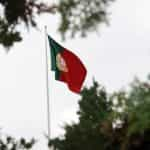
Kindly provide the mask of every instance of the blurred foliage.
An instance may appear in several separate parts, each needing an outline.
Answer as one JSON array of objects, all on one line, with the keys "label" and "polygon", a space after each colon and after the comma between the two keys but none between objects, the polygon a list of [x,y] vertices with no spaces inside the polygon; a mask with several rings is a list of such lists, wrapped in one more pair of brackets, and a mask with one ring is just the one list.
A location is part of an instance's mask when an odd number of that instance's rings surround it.
[{"label": "blurred foliage", "polygon": [[18,140],[17,140],[10,136],[7,136],[3,137],[5,136],[2,137],[1,135],[0,140],[0,150],[28,150],[32,149],[34,144],[35,144],[35,140],[33,139],[32,139],[29,141],[25,140],[27,139],[21,138]]},{"label": "blurred foliage", "polygon": [[150,127],[150,80],[148,80],[145,82],[141,82],[140,80],[136,79],[135,80],[131,85],[132,88],[132,92],[130,92],[128,100],[126,104],[126,110],[125,110],[128,115],[128,119],[130,126],[128,130],[128,135],[134,134],[135,133],[140,132],[141,134],[144,133],[145,129],[149,129]]},{"label": "blurred foliage", "polygon": [[[100,90],[99,89],[98,83],[94,81],[94,85],[92,87],[88,88],[84,88],[81,94],[82,98],[79,102],[79,107],[80,107],[78,112],[79,118],[79,123],[75,123],[71,125],[66,125],[64,128],[66,132],[63,138],[61,139],[57,138],[49,141],[49,146],[54,148],[54,150],[74,150],[72,149],[80,150],[84,150],[82,149],[89,150],[93,150],[105,149],[107,146],[108,141],[105,138],[101,133],[100,131],[101,129],[100,128],[104,122],[105,121],[109,118],[109,114],[111,109],[111,103],[107,101],[107,94],[104,88],[102,86]],[[109,131],[109,126],[110,125],[110,130],[112,129],[110,124],[107,126]]]},{"label": "blurred foliage", "polygon": [[[48,140],[48,148],[55,150],[98,150],[150,150],[150,87],[150,77],[145,81],[141,81],[137,78],[131,83],[130,87],[127,91],[123,90],[116,92],[111,94],[106,91],[104,87],[100,86],[96,81],[93,81],[93,85],[90,87],[85,87],[80,94],[81,98],[79,101],[79,109],[77,113],[79,117],[79,121],[77,123],[67,124],[64,125],[65,134],[63,136]],[[34,138],[27,142],[23,137],[17,140],[9,136],[0,136],[0,150],[28,150],[32,149],[35,142]]]},{"label": "blurred foliage", "polygon": [[108,14],[107,11],[107,7],[108,7],[110,2],[114,0],[80,0],[61,0],[58,8],[58,12],[61,14],[61,22],[59,27],[59,31],[61,32],[64,37],[68,30],[71,31],[71,36],[74,37],[74,36],[77,32],[81,32],[81,36],[86,36],[86,33],[90,31],[96,31],[99,24],[100,23],[108,23],[108,17],[107,19]]},{"label": "blurred foliage", "polygon": [[8,23],[2,19],[0,17],[0,43],[3,44],[4,47],[8,47],[8,48],[13,45],[14,41],[17,42],[17,41],[21,41],[22,39],[19,32],[14,30],[14,26],[12,24],[11,28]]},{"label": "blurred foliage", "polygon": [[55,14],[56,13],[60,15],[60,23],[58,29],[61,34],[64,39],[66,35],[66,33],[70,32],[72,37],[78,32],[83,36],[85,36],[88,31],[92,31],[96,30],[99,24],[104,22],[106,23],[108,22],[107,15],[108,17],[107,9],[109,5],[109,3],[114,0],[59,0],[57,4],[53,3],[52,4],[48,4],[44,2],[40,2],[39,0],[0,0],[0,42],[3,46],[8,48],[12,46],[14,42],[18,42],[22,40],[21,34],[19,30],[18,31],[18,26],[24,22],[27,28],[34,27],[38,26],[37,25],[35,16],[38,15],[45,13]]},{"label": "blurred foliage", "polygon": [[79,109],[77,113],[79,116],[79,123],[67,124],[64,126],[65,134],[59,138],[59,137],[49,140],[49,147],[53,147],[56,150],[84,150],[82,149],[89,150],[135,150],[150,150],[150,89],[150,80],[143,82],[137,79],[135,79],[131,85],[129,91],[123,91],[123,90],[109,94],[106,91],[103,87],[99,86],[97,82],[94,81],[92,86],[89,88],[85,87],[81,94],[81,98],[79,102]]}]

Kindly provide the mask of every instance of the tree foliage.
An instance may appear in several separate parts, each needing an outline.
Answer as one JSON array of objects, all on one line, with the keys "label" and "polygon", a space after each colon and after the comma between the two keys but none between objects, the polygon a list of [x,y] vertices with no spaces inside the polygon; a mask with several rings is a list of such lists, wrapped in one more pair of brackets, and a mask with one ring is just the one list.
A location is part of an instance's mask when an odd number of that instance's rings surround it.
[{"label": "tree foliage", "polygon": [[49,147],[53,147],[56,150],[71,150],[75,149],[82,150],[84,149],[89,150],[100,150],[98,149],[105,150],[150,150],[150,108],[150,84],[149,80],[143,82],[136,79],[131,85],[130,90],[126,91],[119,91],[112,94],[108,94],[104,88],[98,86],[97,82],[94,82],[93,86],[89,88],[84,88],[81,94],[81,99],[79,102],[79,109],[77,113],[79,116],[79,122],[71,124],[72,125],[67,124],[64,128],[65,132],[64,136],[60,138],[58,137],[53,139],[49,141]]},{"label": "tree foliage", "polygon": [[79,104],[80,108],[78,112],[79,118],[79,123],[75,123],[70,126],[71,125],[66,125],[65,128],[66,133],[65,134],[63,139],[55,138],[57,139],[52,140],[49,142],[49,146],[53,146],[55,148],[53,149],[64,150],[71,150],[76,149],[81,150],[85,149],[87,150],[91,150],[94,148],[95,150],[99,150],[100,147],[104,149],[105,149],[106,145],[105,145],[107,142],[103,135],[100,132],[100,127],[105,119],[108,118],[110,112],[111,106],[110,102],[107,102],[107,96],[106,92],[102,87],[99,91],[98,89],[98,85],[95,81],[93,87],[84,89],[81,94],[82,98],[79,102]]},{"label": "tree foliage", "polygon": [[[90,88],[85,87],[81,93],[81,98],[79,101],[79,109],[77,113],[79,117],[79,121],[77,123],[67,124],[64,127],[65,133],[62,137],[57,137],[48,141],[48,147],[57,150],[93,150],[150,150],[150,102],[150,79],[143,81],[138,80],[140,79],[135,79],[132,83],[128,91],[123,91],[123,90],[110,94],[106,91],[104,87],[98,85],[98,84],[95,80]],[[0,150],[27,150],[32,148],[35,142],[34,138],[28,142],[23,138],[17,140],[9,136],[4,137],[0,136]]]},{"label": "tree foliage", "polygon": [[33,139],[32,139],[29,141],[25,140],[27,139],[21,138],[18,140],[17,140],[10,136],[4,136],[2,137],[1,135],[0,140],[0,150],[30,150],[32,149],[34,144],[35,144],[35,140]]},{"label": "tree foliage", "polygon": [[31,27],[36,27],[37,25],[35,16],[38,15],[45,13],[56,14],[56,13],[60,15],[60,24],[58,25],[58,29],[64,38],[66,34],[68,31],[72,34],[70,35],[73,36],[78,32],[80,32],[82,36],[85,36],[87,32],[93,30],[91,31],[96,30],[99,23],[107,22],[107,10],[109,3],[114,0],[60,0],[56,3],[47,4],[46,2],[41,2],[38,0],[0,0],[0,42],[3,46],[7,47],[11,47],[14,43],[22,40],[21,34],[19,30],[18,29],[18,25],[19,25],[23,23],[27,26],[27,28]]}]

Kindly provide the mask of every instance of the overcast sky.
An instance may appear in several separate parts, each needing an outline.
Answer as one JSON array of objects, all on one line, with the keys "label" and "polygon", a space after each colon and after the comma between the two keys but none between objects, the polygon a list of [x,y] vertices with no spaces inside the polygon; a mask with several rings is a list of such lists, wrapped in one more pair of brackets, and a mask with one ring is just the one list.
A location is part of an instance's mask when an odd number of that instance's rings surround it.
[{"label": "overcast sky", "polygon": [[[40,31],[32,29],[29,33],[25,28],[22,28],[24,39],[22,42],[15,45],[7,55],[5,50],[0,46],[0,106],[0,128],[2,128],[1,132],[7,134],[17,137],[23,136],[27,138],[34,137],[43,140],[43,134],[47,132],[46,100],[45,57],[44,25],[47,25],[48,33],[53,36],[54,39],[78,55],[85,65],[88,71],[87,77],[84,85],[89,86],[92,84],[92,78],[94,77],[101,84],[106,87],[109,93],[128,86],[128,85],[136,75],[141,79],[145,79],[149,72],[150,60],[150,45],[149,41],[150,33],[150,22],[148,14],[150,14],[150,8],[149,10],[150,2],[147,0],[117,0],[111,9],[112,14],[110,16],[110,26],[100,28],[99,35],[92,33],[85,39],[79,38],[73,39],[69,39],[65,42],[61,41],[60,34],[56,31],[58,22],[59,22],[58,18],[51,15],[44,15],[37,19]],[[49,71],[49,87],[51,115],[51,129],[53,137],[63,133],[62,127],[65,122],[77,121],[76,111],[79,108],[77,103],[80,98],[79,96],[69,91],[65,84],[55,81],[53,72]]]}]

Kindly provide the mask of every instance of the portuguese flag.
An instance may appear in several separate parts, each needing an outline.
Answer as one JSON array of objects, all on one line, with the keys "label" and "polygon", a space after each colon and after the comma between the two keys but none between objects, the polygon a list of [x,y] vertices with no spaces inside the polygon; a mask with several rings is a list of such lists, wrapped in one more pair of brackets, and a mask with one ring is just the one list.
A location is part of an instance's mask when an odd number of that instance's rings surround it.
[{"label": "portuguese flag", "polygon": [[67,84],[69,89],[72,91],[76,93],[80,93],[81,89],[83,83],[87,72],[86,69],[83,64],[77,56],[70,51],[63,47],[54,40],[49,36],[48,35],[48,39],[51,51],[51,70],[55,72],[55,79],[66,83]]}]

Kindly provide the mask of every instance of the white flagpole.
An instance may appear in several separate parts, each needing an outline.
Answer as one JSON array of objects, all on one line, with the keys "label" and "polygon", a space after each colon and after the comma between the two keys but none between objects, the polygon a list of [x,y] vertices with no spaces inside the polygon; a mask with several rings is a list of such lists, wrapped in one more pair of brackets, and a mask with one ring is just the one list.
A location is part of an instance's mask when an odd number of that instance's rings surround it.
[{"label": "white flagpole", "polygon": [[45,65],[46,69],[45,67],[46,73],[46,89],[47,103],[47,123],[48,137],[50,140],[51,136],[51,132],[50,128],[51,130],[50,125],[50,108],[49,93],[49,79],[48,74],[49,76],[48,70],[48,66],[49,68],[48,64],[48,60],[47,57],[48,57],[47,53],[48,55],[47,50],[47,26],[45,26],[45,58],[46,64]]}]

